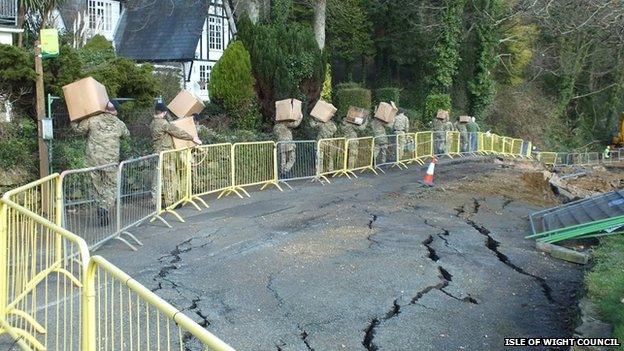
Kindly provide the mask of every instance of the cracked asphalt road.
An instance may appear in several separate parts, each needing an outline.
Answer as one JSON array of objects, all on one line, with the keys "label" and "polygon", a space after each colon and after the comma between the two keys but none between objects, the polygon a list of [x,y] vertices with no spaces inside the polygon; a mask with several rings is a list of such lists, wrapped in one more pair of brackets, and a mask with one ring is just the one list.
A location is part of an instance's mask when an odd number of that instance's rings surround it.
[{"label": "cracked asphalt road", "polygon": [[[571,335],[575,312],[575,297],[582,278],[581,267],[551,259],[533,248],[533,242],[522,239],[529,229],[527,214],[542,207],[522,200],[530,189],[522,186],[522,170],[496,164],[490,161],[437,165],[437,187],[430,189],[420,187],[416,180],[422,179],[423,169],[393,170],[382,176],[365,175],[356,180],[336,179],[330,186],[295,182],[295,191],[275,191],[253,192],[250,199],[229,198],[210,202],[211,208],[200,213],[189,207],[181,211],[187,223],[172,223],[173,229],[152,225],[145,225],[133,231],[146,245],[134,253],[117,243],[108,244],[96,253],[102,255],[238,350],[503,350],[503,337],[566,337]],[[475,177],[486,179],[503,179],[517,189],[515,193],[476,192],[469,180]]]}]

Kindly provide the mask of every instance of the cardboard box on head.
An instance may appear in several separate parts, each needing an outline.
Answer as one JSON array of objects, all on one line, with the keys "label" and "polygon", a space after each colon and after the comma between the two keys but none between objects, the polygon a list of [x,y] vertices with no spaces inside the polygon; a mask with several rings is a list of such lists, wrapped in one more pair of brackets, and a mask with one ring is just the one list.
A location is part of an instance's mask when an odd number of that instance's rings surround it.
[{"label": "cardboard box on head", "polygon": [[350,123],[355,124],[360,126],[364,124],[368,118],[370,113],[368,110],[362,108],[351,106],[350,107],[346,116],[346,121]]},{"label": "cardboard box on head", "polygon": [[443,110],[441,109],[437,111],[436,118],[441,120],[448,119],[449,117],[449,111]]},{"label": "cardboard box on head", "polygon": [[319,100],[315,105],[313,109],[310,114],[314,118],[322,122],[327,122],[331,120],[334,116],[338,109],[333,105],[323,100]]},{"label": "cardboard box on head", "polygon": [[69,114],[70,121],[74,122],[97,114],[105,112],[109,99],[105,86],[100,83],[92,77],[87,77],[62,87]]},{"label": "cardboard box on head", "polygon": [[381,102],[377,107],[375,111],[375,117],[387,123],[392,123],[398,111],[398,109],[395,104],[392,100],[390,103]]},{"label": "cardboard box on head", "polygon": [[276,112],[275,119],[277,122],[288,121],[297,121],[303,117],[302,110],[302,101],[295,99],[286,99],[275,102]]},{"label": "cardboard box on head", "polygon": [[[197,129],[193,117],[184,117],[186,118],[181,118],[171,123],[190,134],[193,138],[198,136]],[[196,146],[193,141],[184,140],[173,137],[174,148],[177,149]]]},{"label": "cardboard box on head", "polygon": [[174,115],[180,118],[191,116],[196,113],[201,113],[205,107],[203,101],[190,92],[186,90],[182,90],[169,104],[167,107]]},{"label": "cardboard box on head", "polygon": [[459,118],[459,122],[462,123],[469,123],[471,121],[471,117],[469,116],[467,116],[463,115],[465,116],[460,116]]}]

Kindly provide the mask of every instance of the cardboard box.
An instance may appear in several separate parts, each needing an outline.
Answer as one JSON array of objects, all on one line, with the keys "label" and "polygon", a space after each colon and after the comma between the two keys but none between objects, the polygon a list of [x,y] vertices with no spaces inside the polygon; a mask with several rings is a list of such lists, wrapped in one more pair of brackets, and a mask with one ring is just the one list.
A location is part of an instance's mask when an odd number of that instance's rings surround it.
[{"label": "cardboard box", "polygon": [[302,101],[295,99],[287,99],[275,102],[276,112],[275,119],[277,122],[286,121],[295,121],[299,120],[303,118],[302,109]]},{"label": "cardboard box", "polygon": [[352,106],[350,106],[350,107],[347,114],[346,119],[347,122],[361,126],[365,123],[369,116],[369,112],[368,110]]},{"label": "cardboard box", "polygon": [[[193,117],[186,117],[177,120],[171,123],[182,129],[194,137],[198,136],[197,129]],[[172,137],[175,150],[176,149],[184,148],[188,147],[192,147],[196,145],[193,141],[184,140]]]},{"label": "cardboard box", "polygon": [[471,117],[469,116],[460,116],[459,118],[459,122],[462,123],[469,123],[471,121]]},{"label": "cardboard box", "polygon": [[77,121],[84,118],[104,112],[109,101],[109,98],[105,86],[100,83],[91,77],[88,77],[62,87],[69,114],[70,121]]},{"label": "cardboard box", "polygon": [[315,105],[313,109],[310,114],[314,118],[322,122],[327,122],[331,120],[334,116],[338,109],[333,105],[329,103],[322,100],[319,100]]},{"label": "cardboard box", "polygon": [[205,107],[203,101],[190,92],[186,90],[182,90],[169,104],[167,107],[176,117],[182,118],[191,116],[196,113],[201,113]]},{"label": "cardboard box", "polygon": [[394,118],[399,110],[394,103],[395,102],[390,102],[390,104],[383,102],[381,102],[377,107],[375,111],[375,117],[385,122],[386,123],[390,123],[394,122]]},{"label": "cardboard box", "polygon": [[449,117],[449,111],[443,110],[441,109],[437,111],[436,119],[442,119],[440,120],[448,119]]}]

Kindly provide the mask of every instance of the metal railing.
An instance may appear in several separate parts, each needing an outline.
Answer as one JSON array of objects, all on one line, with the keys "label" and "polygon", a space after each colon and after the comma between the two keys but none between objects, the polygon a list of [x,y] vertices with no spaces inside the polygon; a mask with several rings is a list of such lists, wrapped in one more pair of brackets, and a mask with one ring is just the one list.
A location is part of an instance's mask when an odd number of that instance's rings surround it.
[{"label": "metal railing", "polygon": [[15,26],[17,25],[18,13],[18,0],[0,0],[0,25]]}]

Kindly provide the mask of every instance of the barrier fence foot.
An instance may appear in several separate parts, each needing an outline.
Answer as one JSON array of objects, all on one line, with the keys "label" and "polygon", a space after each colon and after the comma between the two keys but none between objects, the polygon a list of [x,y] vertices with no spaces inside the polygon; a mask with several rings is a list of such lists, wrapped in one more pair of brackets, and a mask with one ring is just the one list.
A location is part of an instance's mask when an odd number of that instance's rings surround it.
[{"label": "barrier fence foot", "polygon": [[387,174],[386,173],[381,167],[375,167],[375,169],[376,169],[383,174]]},{"label": "barrier fence foot", "polygon": [[366,170],[370,170],[372,172],[376,175],[379,175],[379,173],[371,166],[363,169],[362,169],[360,173],[364,173]]},{"label": "barrier fence foot", "polygon": [[192,200],[194,199],[186,199],[181,203],[185,205],[190,203],[197,211],[201,212],[203,210]]},{"label": "barrier fence foot", "polygon": [[160,221],[169,228],[173,228],[172,227],[165,219],[160,216],[160,214],[156,214],[150,219],[150,223],[153,223],[157,218]]},{"label": "barrier fence foot", "polygon": [[171,208],[164,209],[162,213],[169,213],[171,214],[179,220],[180,222],[185,223],[185,221],[171,206]]},{"label": "barrier fence foot", "polygon": [[131,244],[126,240],[125,239],[118,236],[114,238],[120,241],[125,244],[133,251],[138,251],[136,247]]},{"label": "barrier fence foot", "polygon": [[144,244],[135,236],[131,233],[127,231],[124,231],[120,234],[124,234],[131,238],[136,244],[140,246],[144,246]]},{"label": "barrier fence foot", "polygon": [[[272,181],[264,184],[261,188],[261,190],[262,190],[266,189],[269,185],[273,185],[278,189],[283,192],[283,190],[282,188],[277,181]],[[245,190],[241,188],[241,190],[242,190],[244,191]],[[247,195],[250,197],[248,193]]]},{"label": "barrier fence foot", "polygon": [[278,182],[283,184],[291,190],[295,190],[285,181],[280,181]]},{"label": "barrier fence foot", "polygon": [[327,184],[331,184],[330,180],[324,175],[319,175],[314,178],[313,178],[312,182],[317,181],[323,185],[325,185],[325,181]]},{"label": "barrier fence foot", "polygon": [[204,207],[208,209],[209,207],[209,206],[201,197],[197,196],[193,197],[192,199],[197,201],[201,203]]}]

